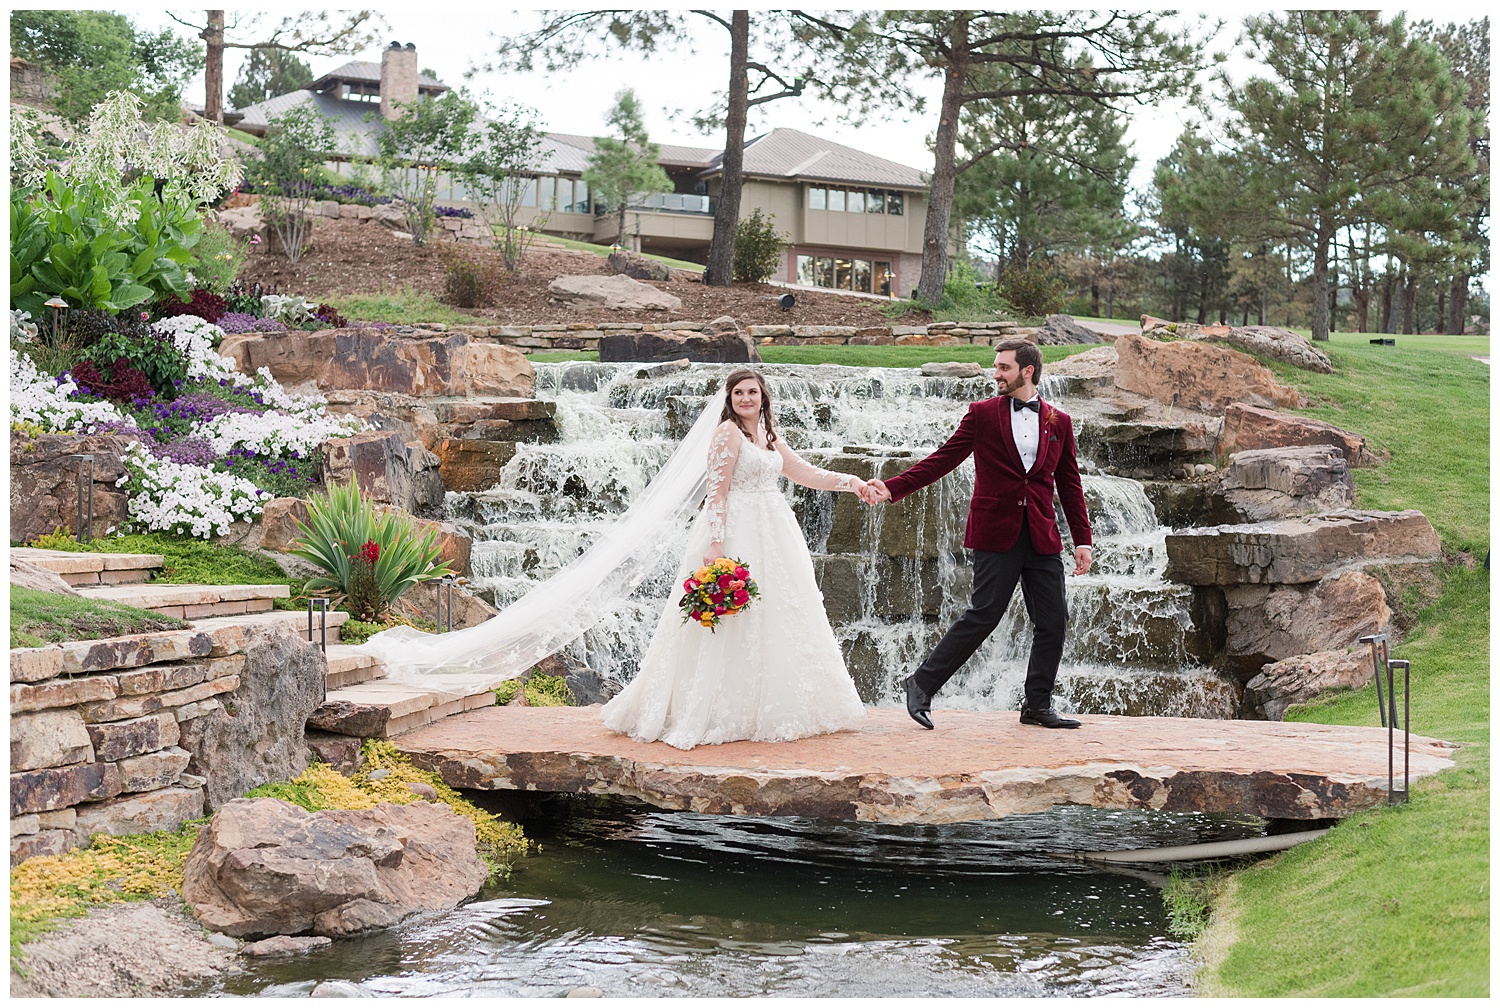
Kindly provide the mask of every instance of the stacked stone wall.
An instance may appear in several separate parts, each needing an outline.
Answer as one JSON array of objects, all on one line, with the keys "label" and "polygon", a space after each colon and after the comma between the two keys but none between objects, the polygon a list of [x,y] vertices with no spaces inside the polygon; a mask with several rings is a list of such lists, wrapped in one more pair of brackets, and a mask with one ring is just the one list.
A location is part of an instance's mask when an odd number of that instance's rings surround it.
[{"label": "stacked stone wall", "polygon": [[265,632],[242,626],[224,626],[209,630],[187,630],[11,650],[11,864],[39,854],[58,854],[89,843],[94,833],[122,835],[174,828],[205,813],[210,778],[187,772],[195,757],[192,739],[217,718],[247,675],[247,651],[264,643]]}]

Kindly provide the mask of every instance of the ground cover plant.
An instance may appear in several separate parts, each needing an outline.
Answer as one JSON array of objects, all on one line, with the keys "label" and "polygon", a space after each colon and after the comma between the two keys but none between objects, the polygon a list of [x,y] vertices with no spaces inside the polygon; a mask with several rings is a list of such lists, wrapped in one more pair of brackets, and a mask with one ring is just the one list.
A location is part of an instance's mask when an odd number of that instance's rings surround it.
[{"label": "ground cover plant", "polygon": [[219,585],[242,584],[286,584],[291,582],[285,572],[271,558],[235,546],[163,533],[126,533],[97,537],[86,543],[80,542],[70,534],[59,531],[38,538],[24,545],[36,548],[76,552],[161,555],[164,561],[161,573],[153,578],[154,583]]},{"label": "ground cover plant", "polygon": [[107,600],[35,590],[12,585],[10,599],[11,647],[40,647],[50,643],[78,640],[93,640],[125,635],[188,628],[189,624],[182,620]]}]

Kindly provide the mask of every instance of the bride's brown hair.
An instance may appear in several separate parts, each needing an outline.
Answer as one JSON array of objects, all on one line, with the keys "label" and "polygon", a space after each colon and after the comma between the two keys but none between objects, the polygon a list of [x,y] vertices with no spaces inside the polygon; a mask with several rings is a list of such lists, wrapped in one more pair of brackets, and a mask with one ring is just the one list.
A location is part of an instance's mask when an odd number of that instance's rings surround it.
[{"label": "bride's brown hair", "polygon": [[726,379],[724,387],[725,400],[720,421],[733,420],[745,435],[753,441],[753,435],[745,430],[732,406],[732,393],[735,387],[744,381],[754,379],[760,387],[762,398],[761,411],[761,419],[767,431],[767,449],[774,448],[777,438],[772,419],[771,394],[763,376],[755,370],[746,368],[732,371]]}]

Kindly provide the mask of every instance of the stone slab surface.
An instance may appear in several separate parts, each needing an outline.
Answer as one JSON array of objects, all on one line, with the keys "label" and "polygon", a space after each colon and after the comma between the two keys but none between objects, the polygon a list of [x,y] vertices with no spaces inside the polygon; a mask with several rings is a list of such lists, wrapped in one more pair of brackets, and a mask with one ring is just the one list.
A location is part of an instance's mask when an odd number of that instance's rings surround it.
[{"label": "stone slab surface", "polygon": [[[1019,725],[1015,712],[935,711],[938,731],[924,731],[900,709],[872,708],[862,729],[782,743],[735,742],[680,751],[661,743],[639,743],[603,728],[597,708],[494,707],[446,718],[395,737],[397,747],[456,787],[631,795],[659,807],[718,814],[806,816],[897,823],[932,823],[992,819],[1073,803],[1103,808],[1248,813],[1270,818],[1311,819],[1342,817],[1385,802],[1387,757],[1385,729],[1311,724],[1092,715],[1079,730],[1059,731]],[[1451,767],[1453,744],[1413,735],[1411,765],[1413,779]]]},{"label": "stone slab surface", "polygon": [[10,550],[11,555],[60,574],[67,574],[125,570],[148,570],[163,567],[164,557],[160,555],[140,554],[82,553],[64,551],[17,547]]},{"label": "stone slab surface", "polygon": [[239,602],[253,600],[269,600],[290,597],[289,585],[202,585],[180,584],[135,584],[86,587],[79,589],[80,594],[145,609],[157,609],[167,607],[209,605],[225,602]]}]

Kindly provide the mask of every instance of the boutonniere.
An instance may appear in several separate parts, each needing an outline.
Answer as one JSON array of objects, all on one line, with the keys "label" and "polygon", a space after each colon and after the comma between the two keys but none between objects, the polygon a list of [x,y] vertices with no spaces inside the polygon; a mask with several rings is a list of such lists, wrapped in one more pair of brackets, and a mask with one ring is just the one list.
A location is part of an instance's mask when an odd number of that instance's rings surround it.
[{"label": "boutonniere", "polygon": [[1050,432],[1053,426],[1058,411],[1049,404],[1044,403],[1042,407],[1041,416],[1041,424]]}]

